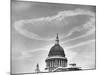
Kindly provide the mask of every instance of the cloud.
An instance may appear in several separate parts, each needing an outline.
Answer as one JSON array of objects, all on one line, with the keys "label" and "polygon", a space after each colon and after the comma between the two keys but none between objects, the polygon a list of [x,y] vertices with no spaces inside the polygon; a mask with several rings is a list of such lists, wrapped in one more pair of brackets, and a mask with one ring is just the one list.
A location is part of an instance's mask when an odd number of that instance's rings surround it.
[{"label": "cloud", "polygon": [[[32,19],[24,20],[20,20],[15,22],[14,24],[15,28],[18,32],[26,37],[30,38],[31,39],[42,40],[49,41],[47,40],[51,40],[55,39],[53,37],[51,38],[44,38],[40,36],[40,35],[30,31],[24,28],[26,26],[30,25],[31,24],[33,26],[40,28],[40,29],[45,26],[45,28],[48,24],[50,28],[52,26],[56,28],[59,27],[60,29],[62,25],[68,25],[68,21],[64,21],[64,19],[72,16],[82,15],[86,15],[92,17],[92,18],[96,15],[92,12],[87,10],[78,9],[74,9],[76,10],[67,10],[58,12],[58,14],[57,15],[44,17]],[[66,36],[70,36],[74,31],[76,31],[77,28],[73,30]],[[90,21],[88,22],[85,24],[90,23]],[[86,27],[86,25],[83,26]],[[60,37],[63,38],[63,36]],[[42,30],[44,30],[43,28]],[[38,23],[40,24],[37,24]],[[36,24],[38,25],[35,25]]]},{"label": "cloud", "polygon": [[21,34],[29,38],[34,38],[38,40],[39,39],[41,38],[36,34],[30,32],[25,29],[21,28],[24,26],[25,20],[20,20],[22,21],[15,22],[14,26],[15,24],[15,29]]},{"label": "cloud", "polygon": [[94,28],[92,29],[85,34],[77,37],[72,38],[74,39],[69,39],[63,42],[60,43],[62,44],[67,43],[68,42],[77,40],[82,38],[86,38],[86,37],[91,35],[94,34],[95,30]]},{"label": "cloud", "polygon": [[[67,48],[72,48],[77,47],[83,45],[84,45],[90,42],[94,42],[95,40],[95,18],[93,17],[89,19],[91,20],[89,21],[85,24],[84,24],[81,26],[75,28],[70,31],[65,37],[64,41],[61,42],[62,46],[63,45],[70,43],[70,47],[69,44]],[[77,36],[73,36],[76,35],[79,33],[85,32],[84,31],[86,32]]]},{"label": "cloud", "polygon": [[95,42],[94,38],[93,40],[88,40],[84,42],[79,43],[75,45],[67,47],[68,49],[77,47],[81,47],[80,46],[88,44],[92,42]]},{"label": "cloud", "polygon": [[59,12],[54,18],[56,19],[57,17],[59,21],[60,20],[61,20],[65,18],[66,17],[74,16],[81,15],[83,15],[94,16],[96,15],[92,12],[87,10],[78,9],[74,9],[76,10],[71,10],[65,11],[67,10]]},{"label": "cloud", "polygon": [[[81,26],[76,27],[74,28],[64,37],[62,38],[66,38],[67,40],[60,43],[62,43],[63,44],[68,42],[77,40],[82,38],[86,38],[86,37],[91,35],[94,34],[95,34],[95,17],[91,17],[93,18],[90,18],[90,20]],[[75,31],[77,33],[84,32],[84,31],[86,32],[81,35],[76,36],[78,37],[69,38],[72,37],[74,34],[75,36]],[[68,38],[70,39],[67,39],[67,38]]]}]

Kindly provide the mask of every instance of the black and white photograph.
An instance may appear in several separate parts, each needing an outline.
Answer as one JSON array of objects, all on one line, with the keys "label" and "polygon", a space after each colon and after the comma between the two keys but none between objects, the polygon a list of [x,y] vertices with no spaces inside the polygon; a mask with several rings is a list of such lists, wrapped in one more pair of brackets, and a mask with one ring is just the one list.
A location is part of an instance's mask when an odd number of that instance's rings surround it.
[{"label": "black and white photograph", "polygon": [[87,70],[95,70],[96,68],[96,6],[94,5],[88,5],[60,3],[39,2],[33,1],[25,1],[15,0],[11,0],[11,74],[14,75],[23,75],[32,74],[34,75],[38,73],[43,73],[62,72],[67,72]]}]

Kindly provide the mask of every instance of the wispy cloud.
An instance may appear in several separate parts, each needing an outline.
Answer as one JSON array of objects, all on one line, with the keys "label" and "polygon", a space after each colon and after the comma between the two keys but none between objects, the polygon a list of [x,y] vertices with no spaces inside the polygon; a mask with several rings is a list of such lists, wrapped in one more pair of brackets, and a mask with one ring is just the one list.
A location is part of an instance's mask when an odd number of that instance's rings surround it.
[{"label": "wispy cloud", "polygon": [[[54,38],[49,39],[47,38],[43,38],[37,34],[33,32],[31,32],[24,28],[25,26],[29,24],[30,25],[31,24],[38,27],[39,26],[34,24],[41,22],[39,23],[43,23],[38,25],[40,26],[43,25],[43,26],[47,26],[49,23],[51,27],[52,25],[55,26],[56,25],[56,27],[64,25],[68,25],[68,23],[66,20],[67,24],[66,23],[61,25],[59,24],[55,25],[57,24],[55,23],[62,23],[65,18],[73,16],[82,15],[86,15],[92,17],[96,16],[95,15],[93,12],[85,10],[80,9],[76,9],[74,10],[67,10],[58,12],[58,14],[53,16],[49,16],[45,17],[32,19],[24,20],[16,21],[14,24],[16,30],[21,34],[31,39],[42,40],[49,41],[47,40],[51,40]],[[77,28],[73,30],[66,36],[70,36],[73,32],[77,30]],[[86,23],[87,24],[83,26],[86,27],[88,23],[90,25],[91,24],[90,21]],[[61,38],[63,38],[62,36]],[[79,32],[79,29],[78,30]]]},{"label": "wispy cloud", "polygon": [[87,36],[91,36],[90,35],[95,33],[95,29],[94,28],[92,29],[85,34],[74,38],[73,39],[69,39],[63,42],[60,43],[63,44],[68,42],[77,40],[81,38],[86,38]]},{"label": "wispy cloud", "polygon": [[89,36],[95,33],[95,17],[94,15],[91,19],[90,17],[90,20],[81,26],[76,27],[74,28],[64,37],[62,38],[66,38],[66,39],[71,37],[71,35],[72,37],[75,32],[80,32],[78,33],[85,31],[85,33],[81,35],[79,35],[76,37],[69,39],[65,41],[61,42],[63,44],[67,42],[74,41],[76,40],[84,37],[85,39],[88,35]]},{"label": "wispy cloud", "polygon": [[95,39],[91,40],[89,40],[76,44],[72,46],[69,46],[66,48],[70,49],[71,48],[80,47],[80,46],[88,44],[92,42],[95,42]]}]

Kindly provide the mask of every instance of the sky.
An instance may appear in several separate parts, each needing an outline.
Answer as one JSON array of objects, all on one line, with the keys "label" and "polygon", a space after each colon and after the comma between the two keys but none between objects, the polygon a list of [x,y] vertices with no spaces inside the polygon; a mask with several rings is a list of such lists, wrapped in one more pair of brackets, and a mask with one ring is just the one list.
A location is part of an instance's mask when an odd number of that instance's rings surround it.
[{"label": "sky", "polygon": [[68,60],[68,64],[72,63],[76,63],[78,67],[82,67],[82,69],[94,69],[95,67],[95,20],[96,8],[95,6],[83,5],[62,4],[50,3],[30,2],[12,0],[11,13],[11,24],[12,44],[12,50],[11,48],[12,54],[12,73],[25,73],[34,72],[35,68],[36,68],[36,64],[39,64],[41,72],[42,71],[44,71],[44,69],[46,66],[45,60],[48,56],[50,49],[55,43],[56,36],[57,32],[59,34],[60,44],[63,48],[65,52],[66,56]]}]

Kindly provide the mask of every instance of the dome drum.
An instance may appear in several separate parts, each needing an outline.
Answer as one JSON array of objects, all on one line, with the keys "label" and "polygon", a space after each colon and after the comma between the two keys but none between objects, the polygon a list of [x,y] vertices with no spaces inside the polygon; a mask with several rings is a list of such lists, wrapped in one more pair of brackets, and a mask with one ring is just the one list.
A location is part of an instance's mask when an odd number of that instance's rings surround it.
[{"label": "dome drum", "polygon": [[68,61],[67,60],[67,58],[65,57],[58,57],[60,56],[56,57],[57,56],[53,57],[49,57],[45,60],[46,62],[50,60],[60,59]]}]

